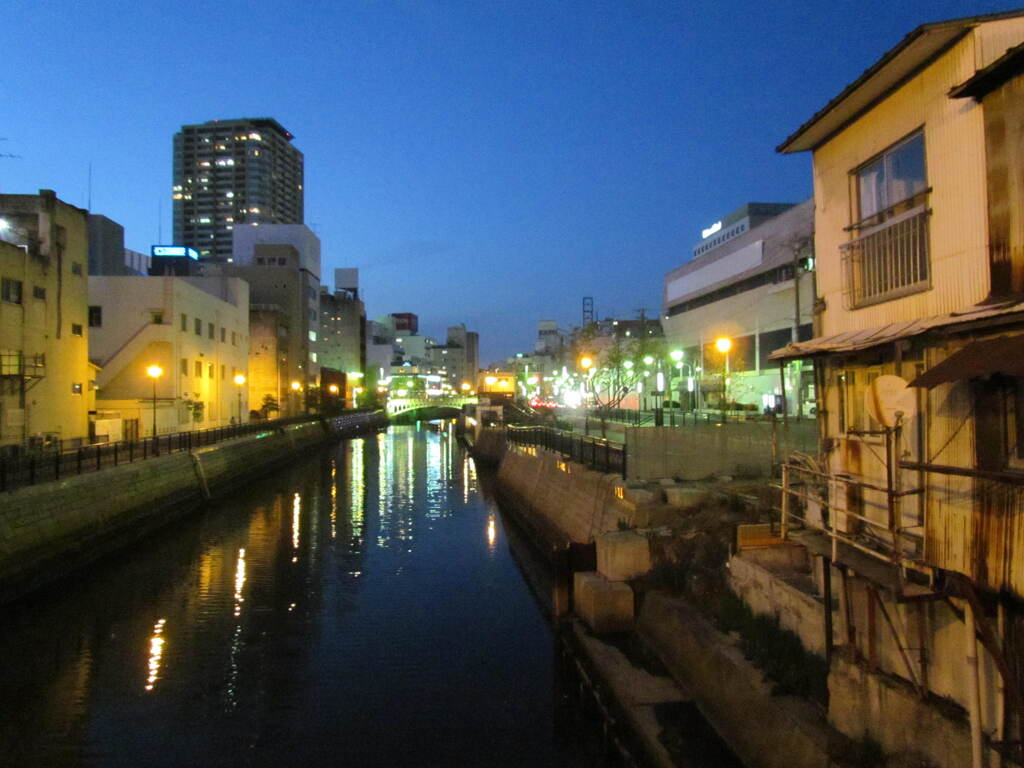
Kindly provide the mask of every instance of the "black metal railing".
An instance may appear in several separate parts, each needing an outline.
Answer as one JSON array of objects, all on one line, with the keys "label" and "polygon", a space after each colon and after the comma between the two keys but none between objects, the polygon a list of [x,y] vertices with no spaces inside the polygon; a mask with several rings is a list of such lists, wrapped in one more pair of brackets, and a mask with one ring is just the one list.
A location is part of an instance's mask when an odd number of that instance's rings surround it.
[{"label": "black metal railing", "polygon": [[[289,425],[322,421],[323,417],[315,415],[299,416],[198,430],[178,432],[132,440],[95,444],[64,450],[60,444],[21,452],[15,455],[0,456],[0,491],[8,491],[20,487],[59,480],[64,477],[91,472],[157,457],[166,454],[191,450],[223,441],[283,428]],[[342,421],[354,413],[331,418],[329,422]],[[335,432],[341,425],[332,423]]]},{"label": "black metal railing", "polygon": [[507,439],[510,443],[544,448],[559,453],[566,458],[594,470],[626,476],[627,462],[627,453],[624,445],[599,438],[579,435],[546,427],[521,427],[509,426],[506,430]]}]

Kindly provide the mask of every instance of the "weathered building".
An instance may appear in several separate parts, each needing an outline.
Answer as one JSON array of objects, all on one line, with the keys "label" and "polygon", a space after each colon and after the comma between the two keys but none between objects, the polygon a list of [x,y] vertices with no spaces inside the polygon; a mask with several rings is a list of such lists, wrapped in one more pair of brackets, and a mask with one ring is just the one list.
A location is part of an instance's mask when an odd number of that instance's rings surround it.
[{"label": "weathered building", "polygon": [[87,441],[89,402],[95,375],[88,358],[88,327],[87,292],[88,236],[86,212],[60,201],[52,191],[42,189],[38,195],[0,195],[0,445],[32,445],[62,440],[66,446]]},{"label": "weathered building", "polygon": [[[818,466],[790,465],[784,474],[786,523],[805,527],[799,539],[839,574],[836,641],[842,648],[830,670],[830,716],[834,725],[855,738],[870,736],[890,752],[918,751],[936,766],[979,766],[1019,751],[1024,623],[1024,418],[1024,261],[1022,257],[1022,93],[1020,44],[1024,43],[1024,11],[921,25],[781,144],[780,152],[813,151],[817,284],[815,337],[774,352],[775,360],[816,359],[821,450]],[[930,705],[930,696],[951,699],[966,715]]]}]

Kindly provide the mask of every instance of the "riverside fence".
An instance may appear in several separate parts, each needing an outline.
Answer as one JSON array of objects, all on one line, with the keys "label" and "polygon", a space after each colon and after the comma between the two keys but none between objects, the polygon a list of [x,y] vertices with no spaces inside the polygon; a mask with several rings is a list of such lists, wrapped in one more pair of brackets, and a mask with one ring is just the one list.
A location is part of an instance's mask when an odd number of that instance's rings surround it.
[{"label": "riverside fence", "polygon": [[584,465],[593,470],[609,473],[614,473],[626,478],[627,468],[627,453],[624,445],[599,438],[583,436],[547,427],[524,427],[508,426],[506,430],[506,438],[510,443],[544,448],[559,453],[566,458]]},{"label": "riverside fence", "polygon": [[375,415],[369,411],[353,411],[333,416],[300,416],[219,427],[209,429],[178,432],[125,441],[100,443],[63,451],[59,445],[52,449],[38,449],[12,456],[0,457],[0,491],[8,491],[20,487],[59,480],[63,477],[92,472],[176,452],[187,451],[232,439],[270,431],[291,425],[318,421],[325,422],[332,433],[340,433]]}]

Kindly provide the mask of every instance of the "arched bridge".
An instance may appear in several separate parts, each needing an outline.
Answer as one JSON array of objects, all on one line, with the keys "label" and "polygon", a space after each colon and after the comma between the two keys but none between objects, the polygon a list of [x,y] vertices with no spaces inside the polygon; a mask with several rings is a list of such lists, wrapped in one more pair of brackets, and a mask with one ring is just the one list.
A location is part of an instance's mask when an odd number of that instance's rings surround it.
[{"label": "arched bridge", "polygon": [[430,408],[444,408],[461,409],[464,404],[476,404],[478,401],[476,396],[452,395],[454,396],[389,397],[387,403],[387,412],[389,416],[394,416],[412,411]]}]

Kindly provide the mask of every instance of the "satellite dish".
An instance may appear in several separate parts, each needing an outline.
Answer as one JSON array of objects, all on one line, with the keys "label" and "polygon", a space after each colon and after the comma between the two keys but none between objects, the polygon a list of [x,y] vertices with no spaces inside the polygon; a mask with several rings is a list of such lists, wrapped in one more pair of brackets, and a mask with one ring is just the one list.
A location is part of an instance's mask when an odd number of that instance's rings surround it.
[{"label": "satellite dish", "polygon": [[896,375],[884,375],[876,378],[869,385],[864,393],[866,410],[875,421],[888,428],[896,427],[898,417],[905,422],[917,415],[917,390],[909,387],[907,381]]}]

